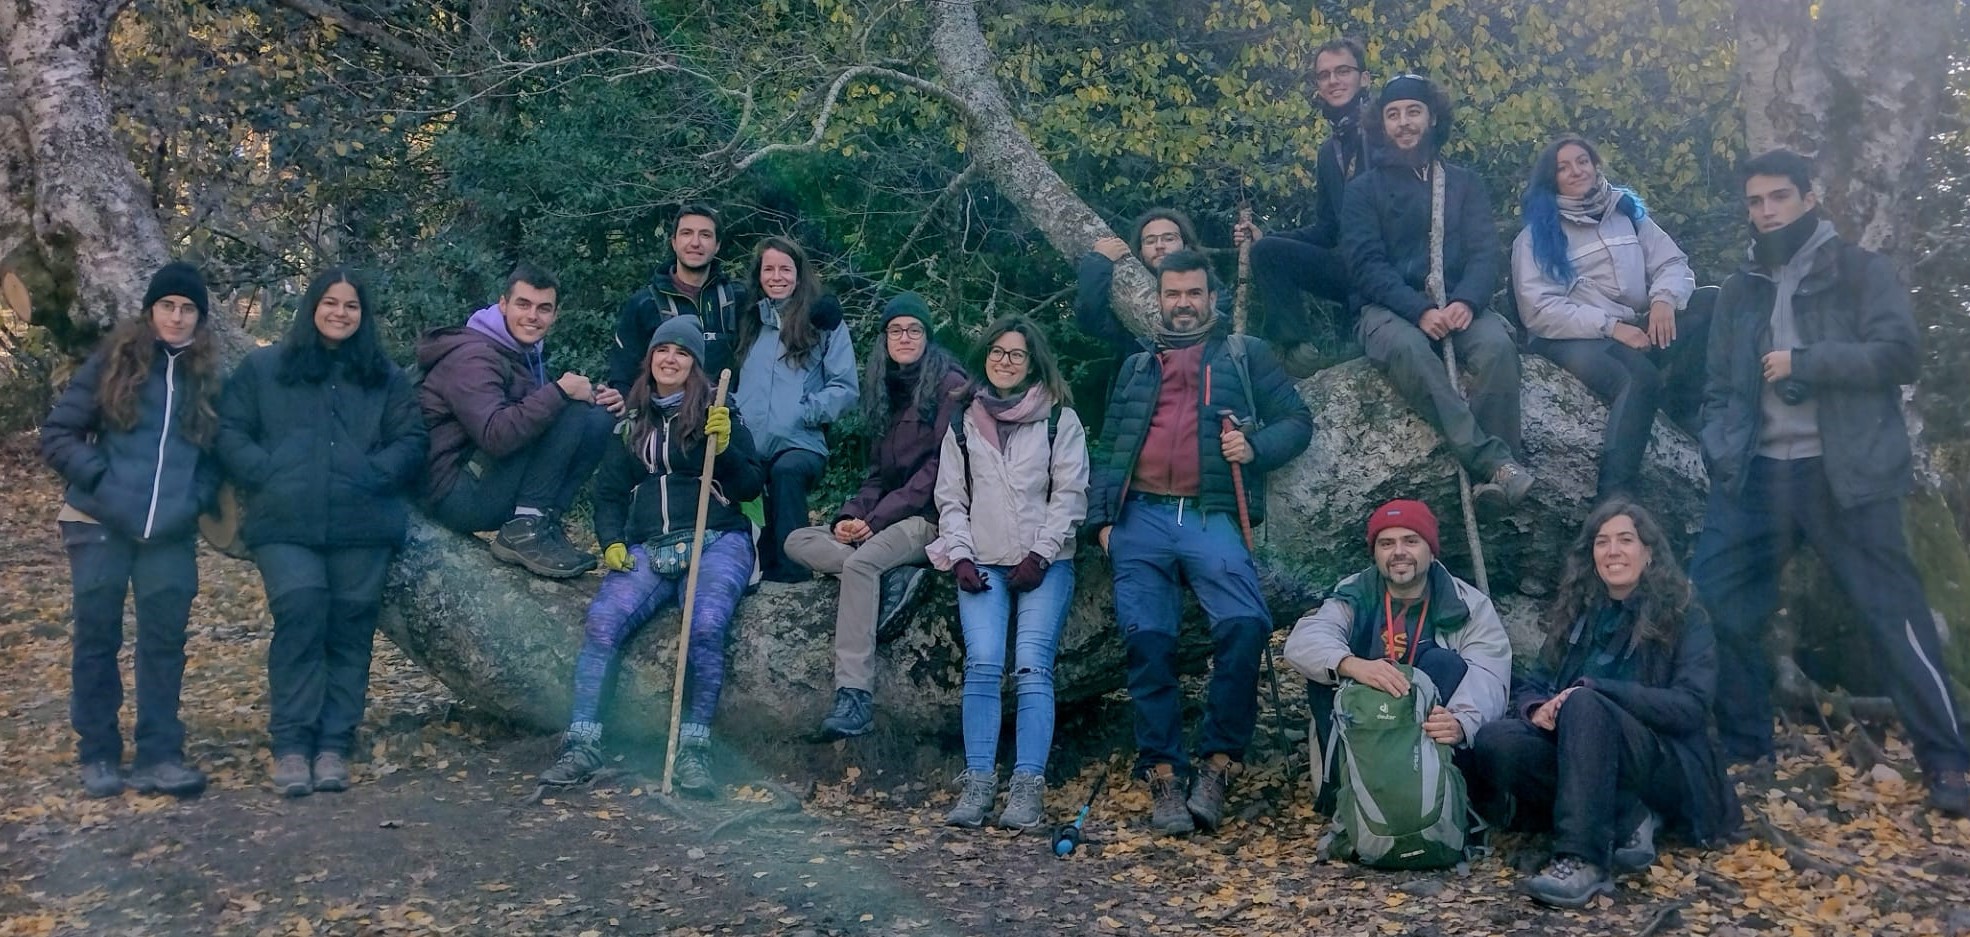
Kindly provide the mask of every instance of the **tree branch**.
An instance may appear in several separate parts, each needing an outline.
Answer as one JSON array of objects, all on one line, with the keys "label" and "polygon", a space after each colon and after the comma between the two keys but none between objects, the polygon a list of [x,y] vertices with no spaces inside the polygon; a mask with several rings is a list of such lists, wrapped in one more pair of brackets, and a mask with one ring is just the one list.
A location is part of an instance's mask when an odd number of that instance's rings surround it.
[{"label": "tree branch", "polygon": [[376,24],[359,18],[329,0],[277,0],[281,5],[361,38],[388,54],[408,64],[427,75],[436,75],[442,71],[437,62],[416,46],[398,38]]},{"label": "tree branch", "polygon": [[973,112],[965,100],[938,83],[887,67],[868,65],[859,65],[844,70],[831,85],[814,120],[810,136],[803,142],[770,144],[743,157],[733,165],[736,170],[743,171],[766,157],[780,153],[810,151],[816,148],[825,134],[844,90],[852,80],[862,77],[883,78],[941,100],[956,110],[967,123],[973,123]]}]

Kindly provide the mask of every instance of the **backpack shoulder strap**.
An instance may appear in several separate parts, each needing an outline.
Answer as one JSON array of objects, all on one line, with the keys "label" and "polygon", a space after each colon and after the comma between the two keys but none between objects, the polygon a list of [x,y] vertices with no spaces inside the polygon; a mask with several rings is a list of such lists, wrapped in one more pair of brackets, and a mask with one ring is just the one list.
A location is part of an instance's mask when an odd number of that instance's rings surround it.
[{"label": "backpack shoulder strap", "polygon": [[1232,333],[1227,339],[1227,348],[1230,354],[1244,394],[1249,416],[1255,425],[1263,425],[1257,407],[1248,363],[1247,346],[1248,337],[1240,333]]}]

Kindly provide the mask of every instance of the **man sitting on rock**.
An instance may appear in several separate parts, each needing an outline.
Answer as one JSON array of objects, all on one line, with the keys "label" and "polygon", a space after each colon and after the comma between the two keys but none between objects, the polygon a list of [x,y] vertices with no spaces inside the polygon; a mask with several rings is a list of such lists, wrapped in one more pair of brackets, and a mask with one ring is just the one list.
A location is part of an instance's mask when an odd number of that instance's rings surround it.
[{"label": "man sitting on rock", "polygon": [[[1127,681],[1134,709],[1138,772],[1147,777],[1154,802],[1152,824],[1158,832],[1177,834],[1220,825],[1230,776],[1254,733],[1260,656],[1273,626],[1241,522],[1240,486],[1251,525],[1263,521],[1265,475],[1303,452],[1311,440],[1312,416],[1266,342],[1226,333],[1203,255],[1185,250],[1164,258],[1158,270],[1160,319],[1154,350],[1136,353],[1124,362],[1110,398],[1099,451],[1107,454],[1095,472],[1086,527],[1112,558],[1115,604],[1127,655]],[[1192,784],[1182,738],[1182,701],[1178,683],[1179,589],[1187,581],[1208,619],[1215,652],[1198,752],[1203,761]]]},{"label": "man sitting on rock", "polygon": [[[1503,624],[1490,598],[1434,560],[1439,548],[1439,524],[1428,506],[1415,500],[1393,500],[1374,510],[1366,529],[1374,564],[1336,584],[1325,603],[1297,623],[1284,646],[1285,661],[1318,686],[1308,687],[1318,743],[1328,740],[1336,684],[1344,677],[1401,698],[1409,693],[1409,681],[1397,665],[1406,665],[1429,676],[1444,703],[1434,708],[1422,727],[1427,737],[1465,753],[1482,725],[1504,714],[1513,653]],[[1322,784],[1319,810],[1330,813],[1335,783]],[[1327,750],[1322,770],[1330,782],[1338,759]]]},{"label": "man sitting on rock", "polygon": [[582,574],[597,565],[594,556],[571,545],[559,521],[602,458],[615,420],[597,401],[597,391],[588,378],[570,371],[550,382],[544,340],[558,318],[556,278],[525,262],[512,270],[499,302],[475,312],[464,326],[433,330],[419,341],[415,356],[424,373],[419,402],[430,437],[425,498],[432,518],[461,533],[498,530],[490,548],[494,557],[544,577],[565,578]]}]

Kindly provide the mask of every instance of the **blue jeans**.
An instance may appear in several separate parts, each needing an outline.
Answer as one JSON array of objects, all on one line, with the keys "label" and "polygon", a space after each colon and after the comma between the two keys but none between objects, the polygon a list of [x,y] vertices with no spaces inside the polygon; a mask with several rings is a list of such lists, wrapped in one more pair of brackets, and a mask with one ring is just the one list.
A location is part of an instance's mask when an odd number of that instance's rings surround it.
[{"label": "blue jeans", "polygon": [[962,720],[967,768],[974,772],[994,772],[1002,719],[1002,692],[1009,627],[1013,629],[1014,680],[1016,695],[1014,771],[1043,775],[1050,751],[1055,719],[1053,668],[1060,634],[1075,587],[1072,562],[1057,562],[1050,565],[1039,587],[1015,597],[1007,583],[1010,566],[978,566],[990,589],[981,593],[958,592],[958,604],[966,652]]}]

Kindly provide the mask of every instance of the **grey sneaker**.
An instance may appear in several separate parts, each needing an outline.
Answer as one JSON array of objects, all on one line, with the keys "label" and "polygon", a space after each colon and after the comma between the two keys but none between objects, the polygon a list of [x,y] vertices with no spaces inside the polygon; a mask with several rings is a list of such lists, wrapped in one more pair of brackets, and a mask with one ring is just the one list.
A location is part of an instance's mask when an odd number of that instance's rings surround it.
[{"label": "grey sneaker", "polygon": [[204,774],[178,760],[155,763],[136,768],[129,777],[128,784],[138,792],[147,794],[160,793],[181,798],[197,797],[205,788],[207,780]]},{"label": "grey sneaker", "polygon": [[847,688],[837,688],[832,709],[828,716],[822,721],[819,734],[822,740],[826,741],[863,735],[874,729],[872,695],[866,690]]},{"label": "grey sneaker", "polygon": [[271,780],[276,792],[288,797],[299,797],[308,795],[314,790],[308,756],[297,753],[277,756],[274,763]]},{"label": "grey sneaker", "polygon": [[927,578],[928,568],[923,566],[903,566],[887,570],[880,579],[880,596],[877,626],[877,643],[887,643],[901,636],[910,621],[909,613],[915,595]]},{"label": "grey sneaker", "polygon": [[1533,899],[1549,906],[1571,909],[1582,909],[1600,894],[1612,895],[1615,891],[1615,884],[1603,868],[1575,856],[1561,854],[1548,863],[1539,874],[1527,883],[1526,890]]},{"label": "grey sneaker", "polygon": [[1932,774],[1927,778],[1928,793],[1927,800],[1928,806],[1939,811],[1946,816],[1959,818],[1970,816],[1970,783],[1966,783],[1964,772],[1939,771]]},{"label": "grey sneaker", "polygon": [[492,555],[503,562],[518,564],[537,575],[549,578],[568,578],[580,575],[594,568],[598,563],[594,556],[578,549],[568,542],[557,520],[546,516],[519,516],[511,519],[501,526],[490,548]]},{"label": "grey sneaker", "polygon": [[1517,462],[1507,461],[1495,470],[1490,480],[1474,486],[1473,497],[1480,504],[1490,509],[1499,510],[1515,507],[1524,500],[1534,483],[1534,476]]},{"label": "grey sneaker", "polygon": [[81,769],[81,782],[86,796],[93,798],[105,798],[119,796],[124,788],[124,781],[118,764],[110,761],[84,763]]},{"label": "grey sneaker", "polygon": [[348,789],[350,782],[350,772],[345,759],[339,752],[319,752],[312,761],[312,769],[314,778],[313,789],[322,792],[340,792]]},{"label": "grey sneaker", "polygon": [[1196,827],[1191,812],[1186,805],[1183,779],[1173,775],[1168,776],[1152,773],[1148,779],[1152,800],[1152,828],[1160,833],[1174,835],[1193,833]]},{"label": "grey sneaker", "polygon": [[556,762],[537,776],[536,780],[539,785],[556,787],[578,785],[592,778],[605,762],[599,746],[571,739],[564,743]]},{"label": "grey sneaker", "polygon": [[1226,796],[1230,781],[1231,764],[1227,763],[1220,768],[1207,758],[1197,769],[1185,807],[1195,820],[1196,827],[1208,832],[1216,830],[1221,824]]},{"label": "grey sneaker", "polygon": [[675,785],[681,793],[699,799],[714,799],[718,793],[718,786],[709,766],[709,746],[704,744],[680,743],[680,748],[675,761],[673,779]]},{"label": "grey sneaker", "polygon": [[1645,809],[1641,819],[1623,843],[1617,845],[1612,854],[1613,871],[1617,873],[1647,870],[1655,863],[1657,852],[1654,841],[1655,834],[1660,824],[1660,819],[1654,811]]},{"label": "grey sneaker", "polygon": [[1008,789],[1007,806],[998,819],[998,826],[1010,829],[1031,829],[1041,824],[1045,818],[1044,801],[1046,782],[1042,775],[1024,772],[1015,772],[1011,778]]},{"label": "grey sneaker", "polygon": [[986,815],[995,805],[997,787],[995,778],[988,773],[967,773],[965,786],[959,800],[946,817],[945,825],[975,829],[983,826]]}]

